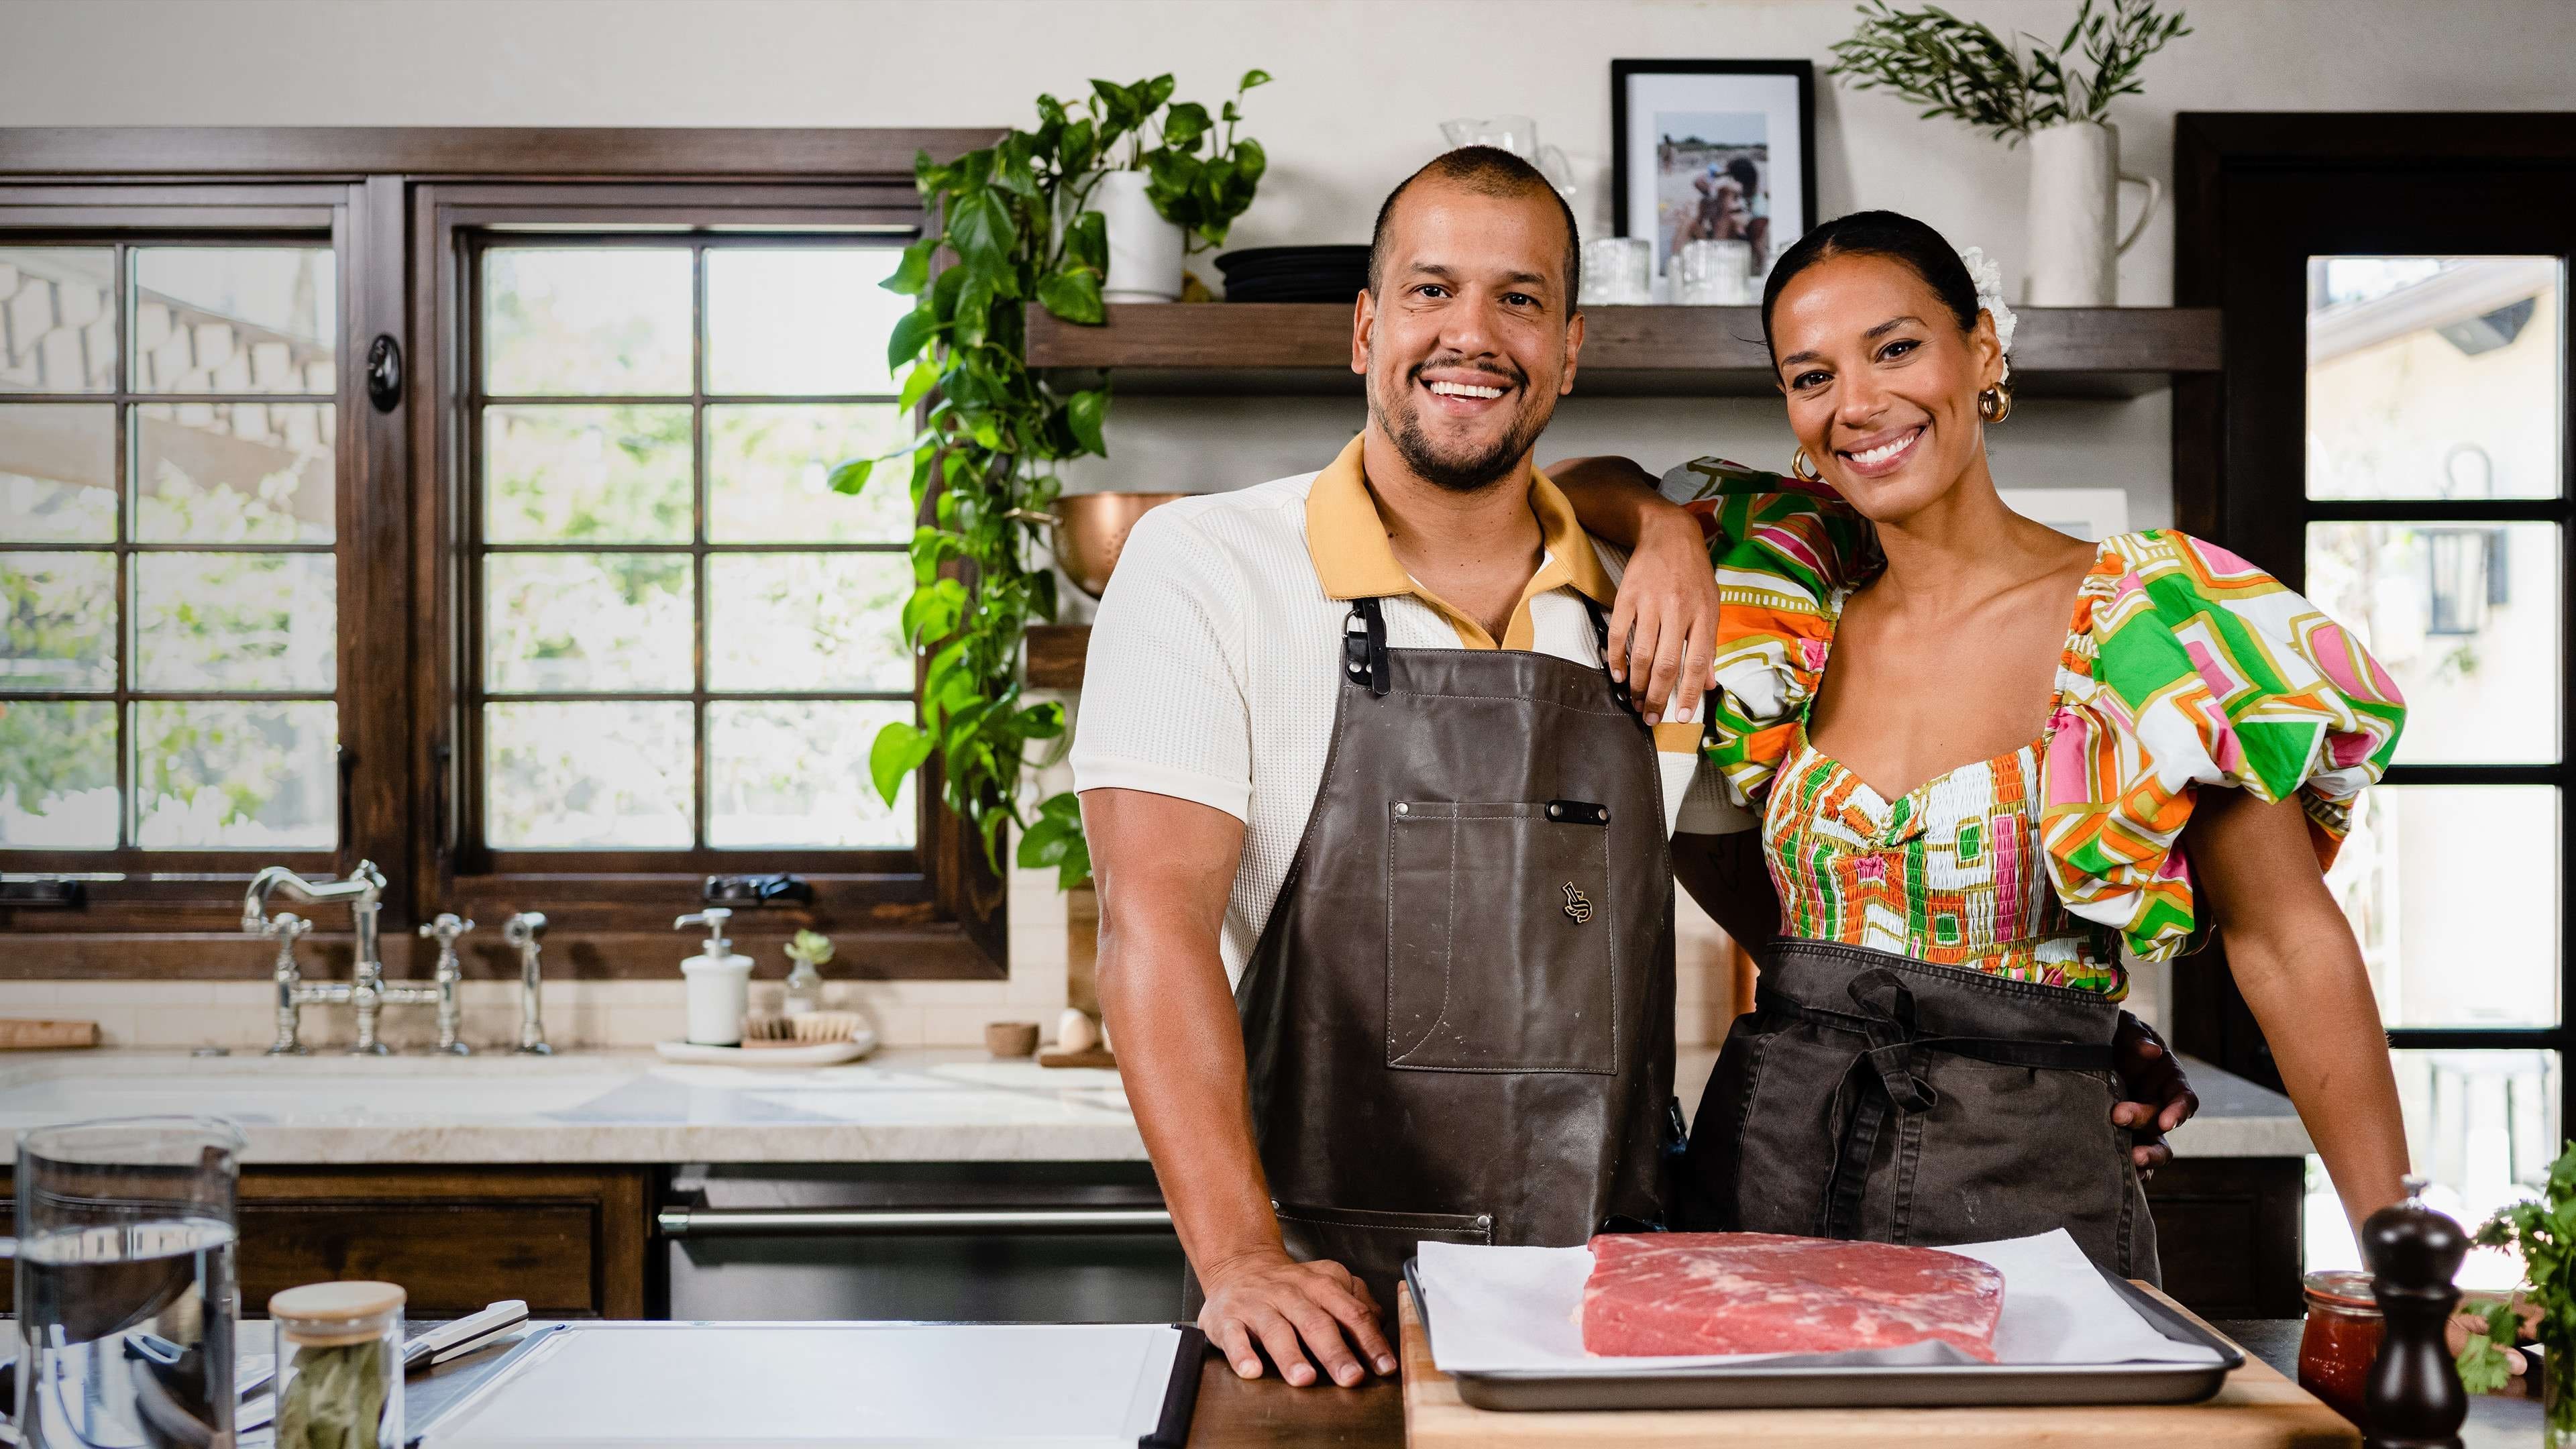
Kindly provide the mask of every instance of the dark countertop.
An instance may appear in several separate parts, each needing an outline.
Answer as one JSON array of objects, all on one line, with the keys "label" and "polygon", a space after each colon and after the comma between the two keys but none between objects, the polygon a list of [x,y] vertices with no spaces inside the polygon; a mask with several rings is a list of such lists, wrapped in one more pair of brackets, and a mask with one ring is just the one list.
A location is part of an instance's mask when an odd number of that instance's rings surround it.
[{"label": "dark countertop", "polygon": [[[1247,1382],[1237,1377],[1221,1357],[1211,1354],[1203,1363],[1200,1393],[1189,1444],[1197,1449],[1402,1449],[1404,1434],[1401,1394],[1393,1380],[1373,1380],[1357,1389],[1291,1388],[1273,1378]],[[405,1416],[415,1435],[433,1415],[487,1377],[515,1340],[505,1340],[489,1349],[409,1381]],[[2540,1440],[2540,1408],[2533,1399],[2478,1395],[2463,1433],[2466,1449],[2524,1449]],[[2294,1378],[2302,1319],[2213,1320],[2214,1327],[2281,1372]]]}]

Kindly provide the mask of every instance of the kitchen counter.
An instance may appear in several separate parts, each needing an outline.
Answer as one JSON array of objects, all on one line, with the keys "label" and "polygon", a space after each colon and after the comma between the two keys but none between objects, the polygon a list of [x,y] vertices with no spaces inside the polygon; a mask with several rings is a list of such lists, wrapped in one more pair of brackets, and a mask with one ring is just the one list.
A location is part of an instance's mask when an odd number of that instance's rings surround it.
[{"label": "kitchen counter", "polygon": [[[1041,1068],[1032,1061],[995,1061],[973,1050],[903,1049],[838,1067],[787,1069],[667,1064],[648,1051],[570,1051],[557,1056],[209,1058],[150,1051],[32,1052],[0,1064],[0,1132],[78,1118],[181,1112],[223,1114],[241,1123],[249,1140],[246,1163],[267,1165],[1111,1161],[1142,1161],[1143,1146],[1115,1071]],[[2173,1138],[2178,1156],[2212,1158],[2303,1156],[2310,1143],[2287,1099],[2201,1063],[2188,1064],[2203,1110]],[[1685,1106],[1694,1106],[1716,1054],[1702,1050],[1684,1053],[1676,1076]]]},{"label": "kitchen counter", "polygon": [[[1357,1389],[1291,1388],[1272,1377],[1244,1382],[1213,1352],[1202,1364],[1201,1385],[1189,1441],[1191,1449],[1324,1449],[1400,1449],[1404,1441],[1402,1397],[1395,1381],[1372,1379]],[[2539,1442],[2540,1405],[2529,1399],[2484,1395],[2474,1397],[2463,1435],[2465,1449],[2502,1449]],[[496,1367],[509,1348],[508,1340],[411,1382],[406,1403],[415,1427],[464,1395]],[[2219,1320],[2213,1326],[2286,1376],[2295,1377],[2301,1321],[2297,1319]],[[243,1352],[263,1352],[267,1324],[245,1321]]]}]

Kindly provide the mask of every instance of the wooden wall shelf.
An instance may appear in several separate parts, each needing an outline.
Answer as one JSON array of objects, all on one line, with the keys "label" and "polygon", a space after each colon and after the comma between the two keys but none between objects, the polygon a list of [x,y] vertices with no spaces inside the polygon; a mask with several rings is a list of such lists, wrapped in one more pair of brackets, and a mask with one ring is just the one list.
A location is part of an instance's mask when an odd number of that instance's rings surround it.
[{"label": "wooden wall shelf", "polygon": [[[1114,371],[1116,389],[1126,395],[1358,395],[1361,381],[1348,370],[1351,308],[1341,304],[1218,304],[1112,305],[1102,327],[1067,324],[1038,307],[1028,311],[1028,362],[1066,381],[1080,383]],[[2176,374],[2215,373],[2222,362],[2220,316],[2216,308],[2022,308],[2014,353],[2017,390],[2026,398],[2131,398],[2166,388]],[[1597,307],[1590,311],[1577,395],[1760,397],[1774,394],[1756,307]]]},{"label": "wooden wall shelf", "polygon": [[1081,688],[1091,629],[1089,625],[1030,625],[1026,631],[1025,673],[1027,684],[1033,688],[1074,690]]}]

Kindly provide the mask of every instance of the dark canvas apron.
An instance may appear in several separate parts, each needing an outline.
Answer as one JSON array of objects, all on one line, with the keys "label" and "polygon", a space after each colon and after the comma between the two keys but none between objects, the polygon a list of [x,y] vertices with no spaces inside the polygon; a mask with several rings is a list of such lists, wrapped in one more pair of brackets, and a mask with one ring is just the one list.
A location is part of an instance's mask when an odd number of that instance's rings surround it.
[{"label": "dark canvas apron", "polygon": [[2132,1134],[2109,1120],[2118,1092],[2111,1047],[2119,1008],[2096,993],[2002,978],[1852,946],[1788,938],[1773,942],[1759,976],[1755,1010],[1733,1024],[1693,1124],[1679,1214],[1689,1228],[1773,1232],[1937,1246],[2027,1236],[2063,1226],[2098,1266],[2126,1277],[2160,1281],[2153,1225],[2129,1154]]},{"label": "dark canvas apron", "polygon": [[1271,916],[1238,984],[1254,1129],[1287,1249],[1297,1260],[1332,1259],[1359,1275],[1391,1316],[1400,1266],[1421,1239],[1524,1245],[1579,1245],[1610,1215],[1657,1220],[1663,1199],[1674,1048],[1672,885],[1659,767],[1650,733],[1598,668],[1531,651],[1388,648],[1379,600],[1358,600],[1349,617],[1333,735],[1319,795]]}]

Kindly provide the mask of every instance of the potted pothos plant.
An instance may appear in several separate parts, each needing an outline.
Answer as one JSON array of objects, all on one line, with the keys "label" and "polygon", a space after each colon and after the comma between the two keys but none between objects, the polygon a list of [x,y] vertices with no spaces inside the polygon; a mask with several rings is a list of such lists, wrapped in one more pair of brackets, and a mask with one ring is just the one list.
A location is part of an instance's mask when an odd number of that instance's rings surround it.
[{"label": "potted pothos plant", "polygon": [[920,434],[901,450],[840,464],[829,477],[835,491],[855,495],[884,473],[907,472],[913,508],[932,507],[909,547],[916,585],[900,616],[912,646],[929,651],[917,722],[883,726],[869,752],[872,781],[890,805],[912,774],[936,755],[942,763],[944,801],[974,828],[988,861],[998,872],[1007,828],[1023,826],[1016,859],[1023,868],[1055,867],[1068,889],[1090,873],[1076,798],[1061,792],[1023,813],[1023,776],[1032,744],[1061,738],[1066,723],[1060,703],[1024,699],[1019,665],[1026,626],[1057,616],[1055,574],[1028,562],[1035,522],[1063,489],[1057,466],[1080,455],[1103,455],[1109,388],[1066,389],[1026,366],[1026,307],[1037,304],[1069,323],[1100,325],[1110,252],[1105,216],[1087,203],[1116,158],[1142,173],[1158,213],[1205,243],[1218,245],[1251,201],[1267,161],[1257,141],[1236,135],[1244,92],[1270,79],[1253,69],[1214,117],[1200,104],[1173,101],[1169,74],[1125,85],[1095,79],[1090,95],[1072,104],[1041,94],[1037,125],[945,163],[919,155],[915,178],[933,219],[883,286],[919,300],[888,337],[889,368],[904,371],[898,405],[907,412],[928,401]]}]

